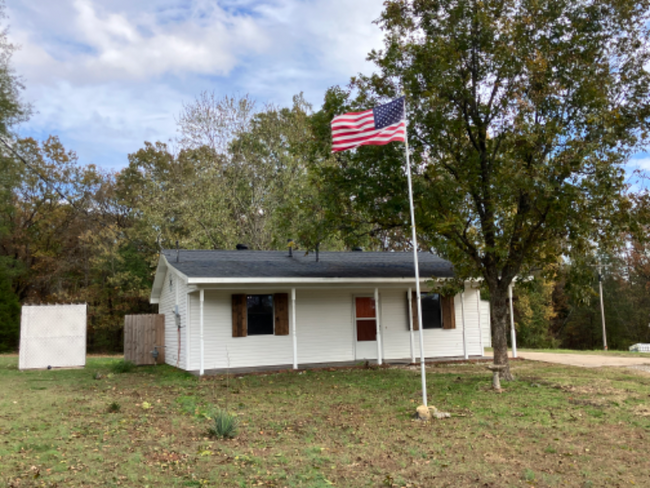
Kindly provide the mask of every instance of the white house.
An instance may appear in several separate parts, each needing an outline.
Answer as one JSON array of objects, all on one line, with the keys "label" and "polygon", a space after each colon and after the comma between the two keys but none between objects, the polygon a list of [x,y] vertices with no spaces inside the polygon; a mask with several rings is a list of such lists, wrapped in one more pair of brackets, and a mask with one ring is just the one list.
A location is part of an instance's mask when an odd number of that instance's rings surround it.
[{"label": "white house", "polygon": [[[412,253],[378,252],[322,252],[317,255],[300,251],[249,251],[166,250],[161,253],[150,300],[165,317],[165,342],[167,363],[192,372],[247,370],[253,368],[300,368],[320,364],[399,361],[414,362],[419,358],[419,337]],[[454,297],[444,297],[432,293],[422,294],[424,351],[426,358],[482,357],[484,347],[490,346],[490,328],[487,302],[482,302],[477,289],[466,283],[465,292]],[[422,288],[433,277],[452,277],[454,269],[450,263],[430,253],[419,253]]]}]

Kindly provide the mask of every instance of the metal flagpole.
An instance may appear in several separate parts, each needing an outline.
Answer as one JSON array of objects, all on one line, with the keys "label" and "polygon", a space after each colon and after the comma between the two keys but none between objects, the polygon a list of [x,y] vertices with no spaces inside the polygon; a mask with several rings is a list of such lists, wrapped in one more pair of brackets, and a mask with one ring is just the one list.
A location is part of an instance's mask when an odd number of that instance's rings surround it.
[{"label": "metal flagpole", "polygon": [[408,140],[407,130],[408,124],[408,120],[406,114],[406,99],[404,99],[405,140],[406,164],[409,194],[410,214],[412,229],[412,237],[415,275],[419,333],[420,351],[421,373],[423,405],[428,407],[427,399],[426,376],[423,336],[422,312],[418,257],[417,253],[418,249],[415,219],[410,163]]},{"label": "metal flagpole", "polygon": [[606,352],[608,350],[606,330],[605,316],[603,296],[602,279],[602,268],[599,260],[598,271],[599,290],[600,300],[601,316],[603,336],[603,347]]}]

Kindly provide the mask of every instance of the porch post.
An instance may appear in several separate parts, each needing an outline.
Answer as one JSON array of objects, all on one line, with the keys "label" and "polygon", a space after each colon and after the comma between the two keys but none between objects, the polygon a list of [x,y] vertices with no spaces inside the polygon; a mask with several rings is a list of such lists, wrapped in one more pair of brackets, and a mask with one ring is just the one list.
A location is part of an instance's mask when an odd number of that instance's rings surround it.
[{"label": "porch post", "polygon": [[376,331],[377,353],[377,360],[379,365],[383,364],[382,363],[381,330],[379,307],[379,297],[378,288],[375,288],[374,294],[375,306]]},{"label": "porch post", "polygon": [[200,376],[204,376],[204,291],[202,288],[200,291],[200,373],[199,371]]},{"label": "porch post", "polygon": [[464,359],[468,359],[467,339],[466,332],[466,324],[465,317],[464,302],[465,284],[463,284],[463,290],[460,295],[461,303],[461,309],[462,325],[463,347]]},{"label": "porch post", "polygon": [[415,355],[413,331],[413,318],[412,295],[412,288],[409,288],[407,294],[408,311],[409,321],[410,350],[411,356],[411,364],[415,364]]},{"label": "porch post", "polygon": [[297,346],[297,341],[296,318],[296,289],[292,287],[291,292],[291,304],[292,328],[293,350],[293,369],[298,369]]},{"label": "porch post", "polygon": [[477,305],[478,317],[479,339],[481,355],[482,357],[484,354],[484,346],[482,329],[481,324],[481,315],[482,313],[481,308],[481,304],[480,285],[479,285],[476,292],[477,296]]},{"label": "porch post", "polygon": [[512,284],[508,287],[509,299],[510,314],[511,330],[511,334],[512,350],[513,358],[517,358],[516,332],[515,327],[514,321],[513,300]]}]

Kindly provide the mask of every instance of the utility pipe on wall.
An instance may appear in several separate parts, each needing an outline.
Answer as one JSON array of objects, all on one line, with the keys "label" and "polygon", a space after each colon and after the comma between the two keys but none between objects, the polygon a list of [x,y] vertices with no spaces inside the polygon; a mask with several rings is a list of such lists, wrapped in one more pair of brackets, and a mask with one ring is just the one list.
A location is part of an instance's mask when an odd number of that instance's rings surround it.
[{"label": "utility pipe on wall", "polygon": [[381,329],[379,309],[379,297],[378,288],[375,288],[374,294],[375,306],[376,333],[377,351],[377,360],[379,365],[383,364],[382,363],[382,358]]},{"label": "utility pipe on wall", "polygon": [[199,371],[200,376],[204,376],[204,291],[202,288],[200,291],[200,373]]},{"label": "utility pipe on wall", "polygon": [[291,302],[292,324],[293,352],[293,369],[298,369],[297,344],[296,318],[296,289],[292,287],[291,292]]},{"label": "utility pipe on wall", "polygon": [[191,295],[188,293],[186,293],[186,314],[185,337],[186,356],[185,367],[186,371],[191,369],[190,345],[190,326],[192,318],[191,313]]}]

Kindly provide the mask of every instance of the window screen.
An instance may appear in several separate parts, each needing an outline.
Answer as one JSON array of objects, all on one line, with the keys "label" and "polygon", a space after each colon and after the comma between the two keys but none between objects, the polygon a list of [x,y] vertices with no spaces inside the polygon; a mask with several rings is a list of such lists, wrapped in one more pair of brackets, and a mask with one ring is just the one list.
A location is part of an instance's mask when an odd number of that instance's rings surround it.
[{"label": "window screen", "polygon": [[435,293],[427,293],[421,295],[422,317],[423,329],[442,328],[442,323],[441,304],[440,295]]},{"label": "window screen", "polygon": [[268,334],[272,335],[274,332],[274,322],[273,295],[247,295],[247,321],[248,335],[263,335]]}]

